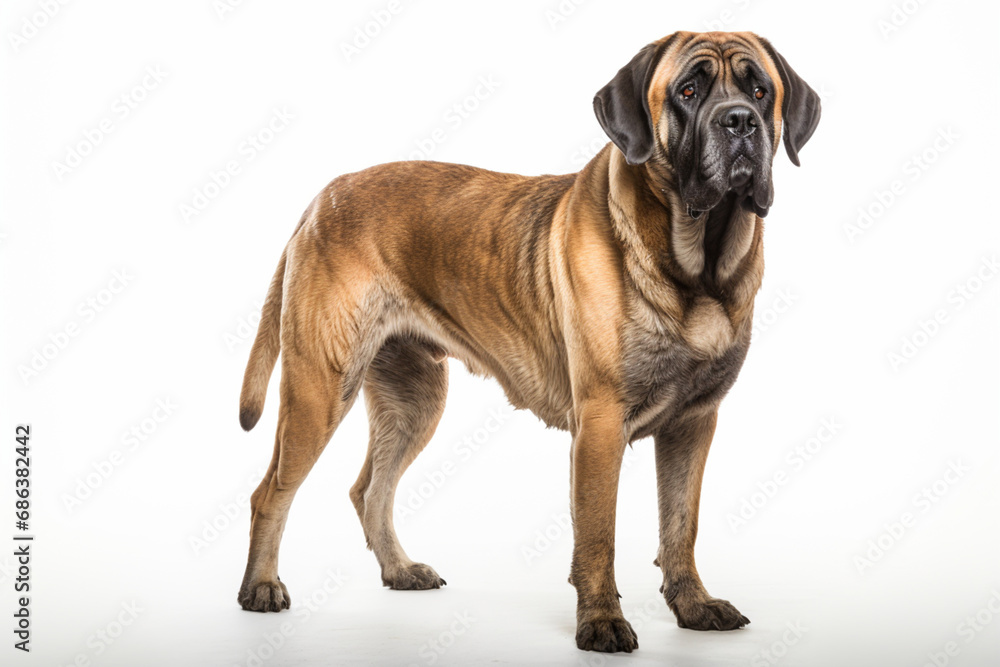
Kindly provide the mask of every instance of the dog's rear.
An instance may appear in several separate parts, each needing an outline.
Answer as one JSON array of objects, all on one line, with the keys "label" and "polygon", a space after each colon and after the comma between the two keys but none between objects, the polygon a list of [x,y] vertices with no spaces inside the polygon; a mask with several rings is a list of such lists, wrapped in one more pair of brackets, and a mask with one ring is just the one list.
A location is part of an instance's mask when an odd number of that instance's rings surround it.
[{"label": "dog's rear", "polygon": [[560,426],[571,404],[564,352],[555,333],[553,293],[547,288],[549,232],[555,210],[574,182],[575,175],[527,177],[432,161],[384,164],[336,179],[313,200],[285,249],[270,285],[244,378],[240,402],[240,424],[250,431],[262,415],[268,384],[279,354],[283,357],[277,435],[271,465],[251,499],[251,547],[239,601],[246,610],[278,611],[290,605],[287,589],[277,576],[277,549],[292,498],[363,386],[370,427],[369,453],[351,494],[369,545],[381,565],[383,584],[396,589],[434,589],[445,583],[432,567],[408,559],[392,526],[392,500],[401,475],[430,439],[443,412],[447,385],[447,354],[460,358],[476,372],[497,377],[515,403]]},{"label": "dog's rear", "polygon": [[[577,175],[528,177],[445,163],[413,161],[380,165],[336,178],[309,205],[283,253],[269,287],[244,377],[240,401],[240,424],[249,432],[262,415],[268,384],[281,348],[282,305],[288,276],[297,272],[335,274],[353,287],[368,286],[355,296],[372,315],[390,299],[395,305],[393,318],[401,321],[383,331],[367,331],[366,348],[394,327],[437,340],[475,372],[496,377],[517,403],[533,410],[549,423],[561,426],[568,406],[568,390],[563,386],[556,405],[551,405],[550,367],[536,381],[540,396],[520,396],[524,390],[513,378],[538,375],[527,364],[535,368],[562,356],[549,348],[533,360],[524,359],[523,347],[539,347],[537,326],[547,331],[551,295],[537,293],[536,276],[546,273],[548,233],[555,208]],[[511,341],[503,326],[511,312],[526,314],[518,329],[525,340]],[[375,350],[366,355],[350,353],[340,361],[360,372]],[[310,280],[303,279],[297,289],[311,293]],[[494,347],[505,354],[482,354]],[[492,308],[482,308],[495,299],[499,303]],[[351,301],[335,294],[328,298]]]}]

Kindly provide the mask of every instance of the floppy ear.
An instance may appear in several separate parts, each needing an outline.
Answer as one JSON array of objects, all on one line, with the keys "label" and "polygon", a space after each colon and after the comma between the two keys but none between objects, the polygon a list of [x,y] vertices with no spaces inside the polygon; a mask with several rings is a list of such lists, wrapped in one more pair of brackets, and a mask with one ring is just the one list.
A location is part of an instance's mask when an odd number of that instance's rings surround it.
[{"label": "floppy ear", "polygon": [[633,165],[645,163],[652,156],[654,149],[654,134],[647,94],[649,83],[659,58],[671,38],[656,43],[651,43],[640,50],[594,98],[594,109],[601,126],[609,137],[624,154],[628,163]]},{"label": "floppy ear", "polygon": [[790,67],[785,59],[767,40],[761,39],[763,45],[779,71],[783,87],[782,120],[784,127],[784,144],[788,155],[793,164],[800,166],[798,152],[810,138],[818,125],[821,113],[821,103],[819,95]]}]

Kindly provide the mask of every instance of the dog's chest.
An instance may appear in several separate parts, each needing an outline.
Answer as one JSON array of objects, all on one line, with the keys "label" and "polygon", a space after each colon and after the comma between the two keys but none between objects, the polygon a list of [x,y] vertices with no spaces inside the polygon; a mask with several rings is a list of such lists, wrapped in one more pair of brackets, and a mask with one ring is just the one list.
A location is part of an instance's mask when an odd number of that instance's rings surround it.
[{"label": "dog's chest", "polygon": [[626,407],[626,427],[630,441],[653,434],[660,426],[675,416],[690,409],[710,408],[718,403],[735,382],[746,355],[749,344],[749,328],[741,326],[735,332],[728,319],[720,318],[714,305],[690,312],[684,322],[668,324],[643,305],[633,305],[623,336],[624,350],[624,392]]}]

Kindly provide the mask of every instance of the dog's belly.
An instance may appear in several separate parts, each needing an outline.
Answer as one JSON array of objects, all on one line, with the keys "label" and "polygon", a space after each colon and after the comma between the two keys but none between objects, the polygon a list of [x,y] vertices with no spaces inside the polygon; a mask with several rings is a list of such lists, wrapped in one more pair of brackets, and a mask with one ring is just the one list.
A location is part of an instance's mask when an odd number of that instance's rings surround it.
[{"label": "dog's belly", "polygon": [[[529,410],[548,426],[565,430],[569,430],[568,416],[572,407],[572,399],[568,374],[565,366],[554,359],[546,359],[539,357],[532,360],[524,359],[508,359],[503,362],[496,361],[482,374],[495,377],[503,389],[509,401],[515,408]],[[460,356],[470,370],[475,370],[474,366]],[[477,360],[481,365],[483,360]]]},{"label": "dog's belly", "polygon": [[[736,381],[749,347],[749,335],[744,335],[706,359],[703,350],[692,348],[687,343],[664,332],[652,332],[631,324],[626,329],[620,392],[625,406],[627,438],[631,441],[651,435],[675,417],[689,411],[714,409]],[[495,378],[514,407],[529,410],[551,427],[569,430],[569,415],[573,406],[566,350],[563,342],[552,336],[530,336],[513,329],[493,330],[486,347],[467,331],[457,331],[453,324],[425,311],[418,318],[422,324],[414,331],[432,339],[475,374]]]},{"label": "dog's belly", "polygon": [[423,304],[413,304],[406,328],[412,333],[435,342],[450,356],[462,362],[472,374],[497,379],[508,400],[515,408],[529,410],[549,426],[568,430],[568,414],[572,406],[572,399],[565,348],[553,335],[539,335],[538,331],[525,331],[518,328],[492,326],[488,336],[482,334],[480,322],[467,329]]}]

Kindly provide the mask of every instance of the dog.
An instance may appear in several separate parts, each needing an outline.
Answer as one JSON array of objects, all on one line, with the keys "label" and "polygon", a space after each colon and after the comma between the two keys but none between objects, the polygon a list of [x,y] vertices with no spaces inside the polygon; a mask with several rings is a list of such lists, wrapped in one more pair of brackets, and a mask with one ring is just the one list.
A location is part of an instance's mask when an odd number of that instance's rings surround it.
[{"label": "dog", "polygon": [[363,387],[371,431],[367,456],[350,494],[386,586],[395,589],[433,589],[446,583],[432,567],[410,560],[394,533],[392,513],[396,483],[436,430],[446,400],[448,356],[462,361],[472,373],[497,379],[512,404],[571,434],[571,501],[574,541],[570,580],[578,595],[576,642],[579,649],[626,653],[638,648],[637,636],[622,614],[613,571],[617,489],[624,447],[639,438],[654,437],[661,539],[655,563],[663,572],[662,594],[681,628],[732,631],[750,622],[731,603],[708,595],[694,563],[701,479],[722,398],[735,382],[750,343],[753,306],[763,275],[762,226],[773,200],[772,161],[782,142],[793,164],[821,118],[819,97],[767,41],[751,33],[676,33],[643,47],[595,97],[595,115],[611,141],[577,174],[528,177],[445,163],[414,161],[380,165],[334,179],[309,205],[285,249],[267,293],[240,397],[240,424],[249,432],[262,413],[268,383],[280,351],[282,366],[277,433],[271,462],[253,498],[249,558],[237,601],[248,611],[279,611],[289,607],[289,593],[276,572],[280,540],[293,497]]}]

